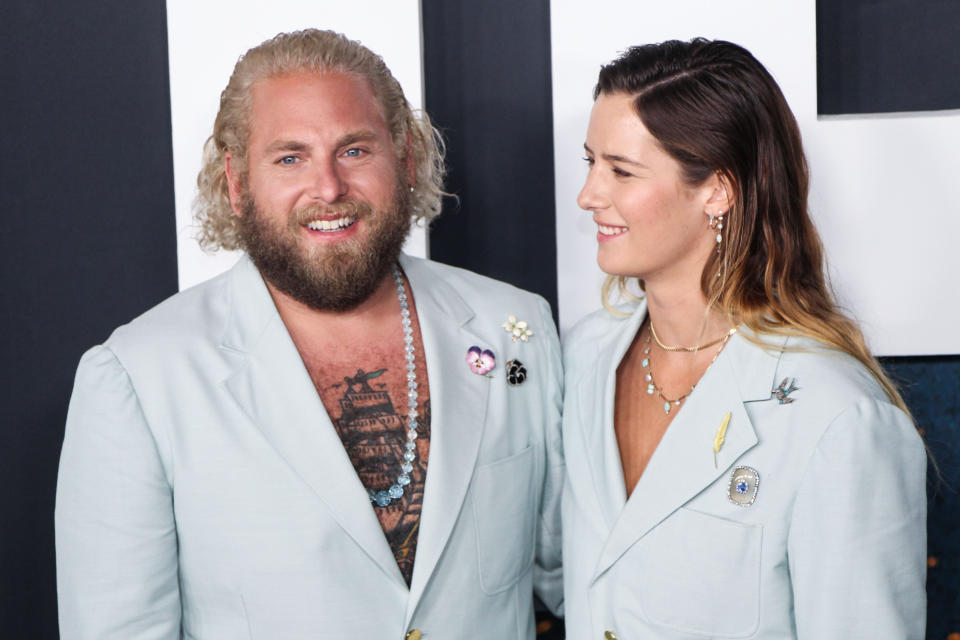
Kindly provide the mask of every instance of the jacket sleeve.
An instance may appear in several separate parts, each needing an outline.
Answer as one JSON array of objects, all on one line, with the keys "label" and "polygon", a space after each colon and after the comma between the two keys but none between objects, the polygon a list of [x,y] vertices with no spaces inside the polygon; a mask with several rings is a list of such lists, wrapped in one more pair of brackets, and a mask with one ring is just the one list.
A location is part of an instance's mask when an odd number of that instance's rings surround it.
[{"label": "jacket sleeve", "polygon": [[925,637],[926,511],[925,475],[926,457],[924,446],[909,417],[891,404],[866,398],[839,415],[826,430],[810,460],[793,507],[788,543],[789,565],[793,587],[797,632],[799,640],[845,640],[851,638],[871,638],[877,640],[921,640]]},{"label": "jacket sleeve", "polygon": [[563,398],[563,377],[559,342],[548,303],[540,299],[540,324],[543,328],[543,341],[547,344],[548,372],[542,389],[545,421],[545,473],[537,532],[537,546],[534,570],[534,589],[541,601],[555,614],[562,615],[563,591],[561,561],[561,495],[565,471],[561,433],[561,417]]},{"label": "jacket sleeve", "polygon": [[58,600],[61,637],[65,639],[174,639],[179,637],[181,609],[178,582],[177,545],[171,484],[161,461],[160,449],[146,420],[130,378],[113,353],[107,347],[96,347],[83,356],[78,371],[68,412],[65,435],[60,462],[55,511]]}]

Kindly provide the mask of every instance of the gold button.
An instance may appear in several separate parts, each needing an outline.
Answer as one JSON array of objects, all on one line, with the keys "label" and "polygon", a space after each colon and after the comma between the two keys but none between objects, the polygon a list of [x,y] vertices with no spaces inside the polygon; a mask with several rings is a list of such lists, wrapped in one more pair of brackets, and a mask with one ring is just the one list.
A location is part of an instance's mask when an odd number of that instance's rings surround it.
[{"label": "gold button", "polygon": [[617,638],[615,634],[611,631],[607,629],[604,633],[604,639],[607,640],[617,640]]},{"label": "gold button", "polygon": [[405,636],[405,640],[421,640],[423,634],[417,629],[413,629],[408,631]]}]

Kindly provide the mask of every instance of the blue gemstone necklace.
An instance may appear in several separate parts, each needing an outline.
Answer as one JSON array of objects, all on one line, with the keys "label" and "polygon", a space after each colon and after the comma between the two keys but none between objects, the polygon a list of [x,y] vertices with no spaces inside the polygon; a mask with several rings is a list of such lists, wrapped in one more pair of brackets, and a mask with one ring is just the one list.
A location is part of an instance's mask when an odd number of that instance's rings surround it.
[{"label": "blue gemstone necklace", "polygon": [[395,264],[392,272],[401,309],[401,323],[403,328],[406,369],[408,407],[406,424],[407,430],[402,464],[395,483],[387,489],[381,490],[368,489],[370,501],[377,507],[386,507],[403,497],[405,487],[411,483],[411,474],[413,470],[413,464],[417,457],[416,448],[417,430],[419,426],[417,410],[418,399],[416,365],[413,333],[407,296],[401,271]]}]

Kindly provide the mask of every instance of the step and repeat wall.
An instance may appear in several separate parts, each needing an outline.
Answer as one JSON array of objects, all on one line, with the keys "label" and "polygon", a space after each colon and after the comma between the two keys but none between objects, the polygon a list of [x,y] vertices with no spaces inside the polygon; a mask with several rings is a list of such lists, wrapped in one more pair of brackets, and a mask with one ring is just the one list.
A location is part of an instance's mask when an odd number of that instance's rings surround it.
[{"label": "step and repeat wall", "polygon": [[[960,335],[954,329],[960,305],[953,274],[960,271],[960,207],[951,195],[960,135],[960,71],[953,45],[960,37],[956,3],[937,2],[767,3],[739,0],[722,5],[696,0],[673,3],[596,1],[591,3],[445,0],[392,0],[255,2],[112,0],[84,3],[9,1],[0,8],[0,110],[0,270],[3,274],[0,487],[7,514],[0,522],[0,618],[9,637],[57,638],[52,503],[63,425],[76,364],[84,350],[106,339],[111,331],[166,297],[230,267],[237,254],[203,254],[195,244],[191,210],[203,141],[210,135],[220,93],[239,54],[281,31],[317,26],[342,31],[382,55],[415,107],[427,109],[447,141],[449,199],[444,214],[428,231],[417,229],[406,246],[409,252],[464,266],[539,292],[551,302],[562,333],[600,304],[594,225],[574,202],[585,177],[582,147],[598,68],[632,44],[697,36],[733,40],[752,50],[777,78],[800,123],[812,172],[812,211],[827,246],[830,274],[841,301],[863,324],[871,344],[899,380],[940,471],[930,482],[929,639],[960,632],[960,539],[957,535],[960,477]],[[543,637],[562,638],[561,622],[544,620]]]}]

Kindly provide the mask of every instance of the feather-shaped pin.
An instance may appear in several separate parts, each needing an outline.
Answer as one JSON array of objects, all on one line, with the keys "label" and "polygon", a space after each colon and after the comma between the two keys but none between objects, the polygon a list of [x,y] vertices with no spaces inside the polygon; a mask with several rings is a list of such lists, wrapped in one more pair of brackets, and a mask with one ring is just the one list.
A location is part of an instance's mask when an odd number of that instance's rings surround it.
[{"label": "feather-shaped pin", "polygon": [[722,421],[716,433],[713,445],[715,468],[717,467],[717,454],[721,448],[724,442],[727,429],[731,416],[731,412],[727,412]]}]

